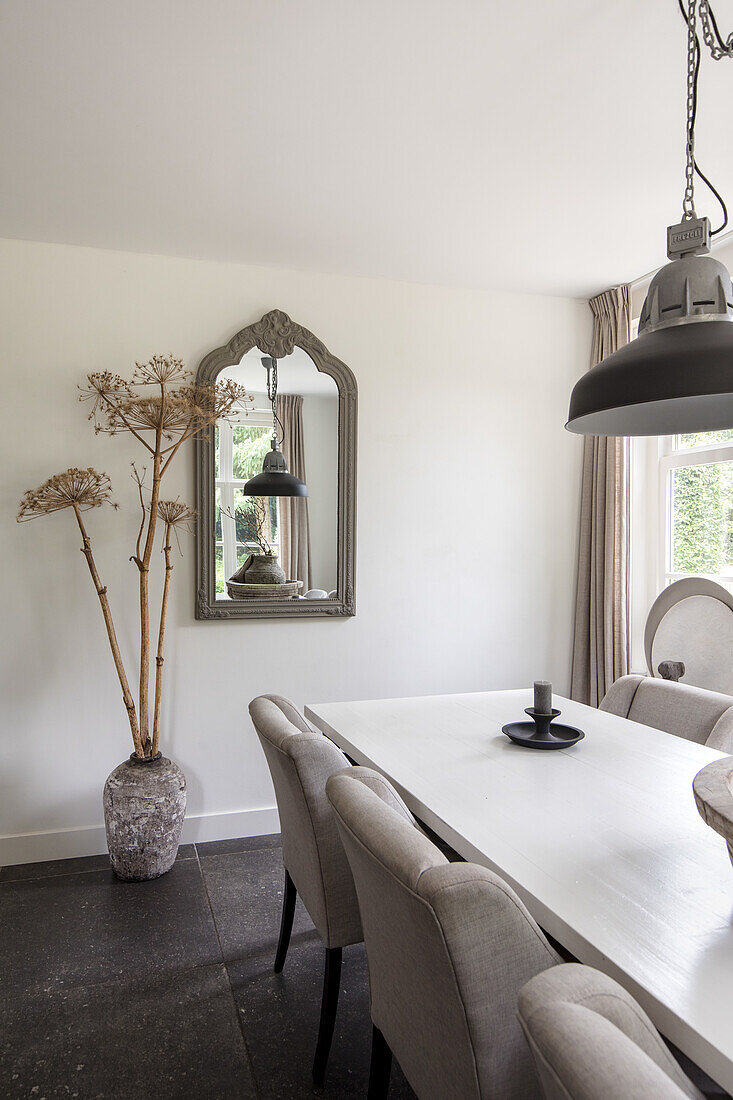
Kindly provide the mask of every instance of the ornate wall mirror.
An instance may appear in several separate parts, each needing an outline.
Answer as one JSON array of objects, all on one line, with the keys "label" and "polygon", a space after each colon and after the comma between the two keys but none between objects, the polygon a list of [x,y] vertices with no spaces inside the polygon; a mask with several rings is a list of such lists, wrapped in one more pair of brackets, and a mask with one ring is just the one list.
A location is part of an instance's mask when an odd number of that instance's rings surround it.
[{"label": "ornate wall mirror", "polygon": [[[356,448],[357,387],[353,373],[314,335],[279,310],[272,310],[256,323],[239,331],[227,344],[208,353],[201,362],[196,377],[198,385],[230,379],[244,387],[252,399],[244,401],[236,415],[208,430],[196,443],[197,549],[196,615],[197,619],[280,618],[354,615]],[[289,492],[302,493],[301,481],[307,485],[307,495],[254,495],[250,479],[259,475],[260,488],[264,470],[275,469],[266,485],[291,483]],[[291,477],[282,478],[283,457]]]}]

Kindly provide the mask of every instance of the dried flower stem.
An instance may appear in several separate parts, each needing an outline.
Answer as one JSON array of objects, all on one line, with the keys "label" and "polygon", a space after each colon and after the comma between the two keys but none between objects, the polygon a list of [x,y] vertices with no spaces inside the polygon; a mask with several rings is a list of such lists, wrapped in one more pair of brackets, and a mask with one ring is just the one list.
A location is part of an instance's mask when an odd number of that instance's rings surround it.
[{"label": "dried flower stem", "polygon": [[[130,381],[105,370],[89,374],[79,399],[93,402],[90,416],[96,431],[113,435],[123,431],[129,432],[152,457],[151,500],[146,508],[143,490],[145,468],[140,475],[133,462],[133,477],[137,485],[142,515],[132,560],[139,571],[140,648],[138,705],[137,710],[125,673],[105,588],[101,583],[81,515],[83,511],[111,502],[109,478],[93,469],[70,468],[23,494],[17,519],[21,522],[73,507],[82,536],[84,553],[99,599],[131,729],[136,755],[145,759],[158,752],[166,622],[172,569],[171,532],[190,524],[195,514],[178,500],[160,502],[161,481],[183,443],[228,417],[252,400],[243,388],[230,379],[208,385],[193,385],[181,359],[156,354],[148,363],[137,365]],[[150,726],[150,608],[149,576],[158,518],[164,525],[165,574],[159,622],[152,732]],[[150,443],[144,435],[154,433]]]},{"label": "dried flower stem", "polygon": [[140,670],[139,693],[139,711],[141,722],[141,739],[147,756],[150,750],[149,717],[150,638],[149,591],[149,575],[154,539],[161,478],[161,459],[159,451],[159,432],[156,432],[156,451],[154,456],[152,489],[150,511],[142,560],[137,559],[139,571],[139,599],[141,624],[140,635]]},{"label": "dried flower stem", "polygon": [[102,584],[91,549],[91,543],[83,522],[79,504],[75,501],[72,505],[83,540],[82,552],[85,556],[100,603],[115,666],[122,691],[124,704],[128,714],[135,750],[139,757],[143,755],[139,726],[134,703],[126,675],[117,639],[106,589]]},{"label": "dried flower stem", "polygon": [[171,558],[171,541],[172,523],[166,523],[163,549],[165,561],[165,572],[161,605],[156,662],[156,672],[153,726],[152,751],[153,757],[158,752],[164,657],[164,645],[170,583],[173,569]]}]

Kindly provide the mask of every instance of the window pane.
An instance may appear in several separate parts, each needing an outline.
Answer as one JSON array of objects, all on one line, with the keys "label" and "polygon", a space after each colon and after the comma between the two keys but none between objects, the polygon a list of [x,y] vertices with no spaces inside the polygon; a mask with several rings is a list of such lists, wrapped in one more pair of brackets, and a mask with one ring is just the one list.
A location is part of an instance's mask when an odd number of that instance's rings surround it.
[{"label": "window pane", "polygon": [[248,479],[261,472],[265,455],[270,448],[270,442],[272,434],[271,427],[261,426],[235,425],[233,429],[233,475],[235,479]]},{"label": "window pane", "polygon": [[733,461],[679,468],[671,471],[672,531],[672,572],[733,576]]},{"label": "window pane", "polygon": [[676,437],[675,449],[683,449],[700,446],[727,443],[733,441],[733,429],[723,429],[725,430],[693,433],[686,433]]},{"label": "window pane", "polygon": [[261,528],[260,534],[263,542],[277,552],[278,548],[277,533],[277,499],[246,496],[240,488],[234,488],[234,505],[236,521],[236,541],[247,547],[247,553],[261,553],[263,548],[258,537],[258,523]]},{"label": "window pane", "polygon": [[215,438],[214,442],[215,452],[215,479],[219,479],[220,475],[220,432],[219,425],[215,424]]},{"label": "window pane", "polygon": [[220,542],[216,547],[215,562],[216,560],[216,591],[217,595],[226,595],[224,574],[223,557],[223,548]]}]

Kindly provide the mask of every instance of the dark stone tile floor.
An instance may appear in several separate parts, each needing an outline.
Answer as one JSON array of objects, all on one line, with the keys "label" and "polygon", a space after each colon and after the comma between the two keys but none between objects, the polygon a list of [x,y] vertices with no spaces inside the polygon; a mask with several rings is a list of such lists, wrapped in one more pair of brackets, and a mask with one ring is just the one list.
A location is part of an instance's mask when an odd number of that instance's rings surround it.
[{"label": "dark stone tile floor", "polygon": [[[124,884],[115,879],[104,856],[0,868],[0,1098],[40,1100],[66,1096],[83,1100],[229,1100],[317,1096],[325,1100],[366,1096],[371,1031],[366,963],[361,944],[344,950],[339,1011],[325,1086],[314,1090],[309,1076],[318,1025],[324,948],[299,900],[284,973],[275,976],[272,968],[279,926],[283,873],[278,835],[182,846],[175,865],[165,877],[148,883]],[[414,1096],[395,1062],[389,1100],[407,1100]]]}]

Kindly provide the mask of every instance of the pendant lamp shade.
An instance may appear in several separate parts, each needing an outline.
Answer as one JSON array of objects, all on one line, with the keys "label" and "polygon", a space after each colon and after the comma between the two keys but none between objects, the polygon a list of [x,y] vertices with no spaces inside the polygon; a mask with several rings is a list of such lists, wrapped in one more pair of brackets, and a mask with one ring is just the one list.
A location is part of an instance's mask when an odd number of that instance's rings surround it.
[{"label": "pendant lamp shade", "polygon": [[262,472],[247,481],[242,490],[245,495],[264,497],[308,497],[308,492],[306,484],[288,471],[286,460],[279,446],[276,425],[282,426],[277,413],[278,360],[270,355],[260,359],[267,373],[267,394],[272,406],[273,422],[273,435],[270,450],[264,458]]},{"label": "pendant lamp shade", "polygon": [[572,389],[567,429],[576,433],[603,436],[648,436],[719,430],[733,427],[733,291],[726,267],[710,256],[688,255],[667,264],[653,279],[640,317],[639,336],[588,371]]},{"label": "pendant lamp shade", "polygon": [[566,428],[574,433],[604,436],[647,436],[718,430],[733,427],[733,324],[727,321],[713,321],[668,328],[640,336],[589,370],[573,388]]},{"label": "pendant lamp shade", "polygon": [[273,440],[272,449],[265,457],[262,472],[247,481],[242,490],[245,495],[268,497],[272,496],[293,497],[308,497],[308,491],[305,483],[288,472],[286,461],[281,451],[277,448],[277,444]]},{"label": "pendant lamp shade", "polygon": [[[667,227],[667,255],[670,261],[652,279],[639,321],[639,337],[592,368],[573,388],[566,427],[575,433],[602,436],[653,436],[733,429],[733,288],[727,267],[709,255],[712,237],[726,229],[729,214],[723,197],[700,168],[696,158],[695,130],[698,102],[698,84],[702,47],[697,31],[699,18],[703,41],[713,59],[733,58],[733,34],[722,36],[709,0],[676,0],[687,31],[685,173],[681,222]],[[695,177],[699,177],[720,205],[724,220],[714,231],[707,216],[698,217],[695,206]]]}]

